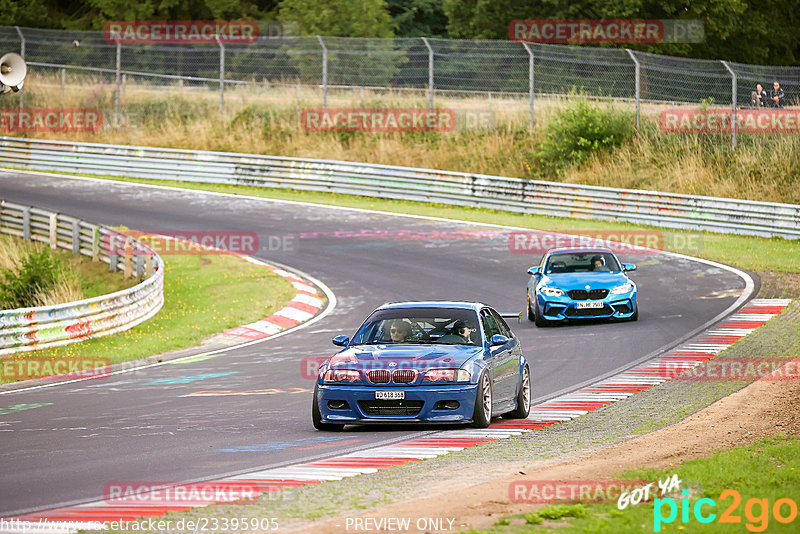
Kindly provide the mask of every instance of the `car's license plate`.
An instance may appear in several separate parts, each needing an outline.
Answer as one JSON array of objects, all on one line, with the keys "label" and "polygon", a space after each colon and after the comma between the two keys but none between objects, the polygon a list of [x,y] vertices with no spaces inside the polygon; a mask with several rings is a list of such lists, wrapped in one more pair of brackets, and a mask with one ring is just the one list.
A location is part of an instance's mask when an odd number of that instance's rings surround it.
[{"label": "car's license plate", "polygon": [[576,309],[586,309],[603,308],[605,304],[601,301],[586,301],[582,302],[576,302]]},{"label": "car's license plate", "polygon": [[405,398],[405,392],[401,390],[397,391],[375,391],[375,400],[401,400]]}]

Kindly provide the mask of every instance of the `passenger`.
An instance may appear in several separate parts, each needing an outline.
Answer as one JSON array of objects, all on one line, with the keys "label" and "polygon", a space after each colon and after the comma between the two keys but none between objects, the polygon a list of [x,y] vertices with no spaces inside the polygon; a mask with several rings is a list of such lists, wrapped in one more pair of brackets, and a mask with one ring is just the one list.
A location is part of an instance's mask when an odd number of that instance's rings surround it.
[{"label": "passenger", "polygon": [[403,320],[396,320],[391,324],[389,333],[392,342],[398,343],[407,341],[411,334],[411,325]]}]

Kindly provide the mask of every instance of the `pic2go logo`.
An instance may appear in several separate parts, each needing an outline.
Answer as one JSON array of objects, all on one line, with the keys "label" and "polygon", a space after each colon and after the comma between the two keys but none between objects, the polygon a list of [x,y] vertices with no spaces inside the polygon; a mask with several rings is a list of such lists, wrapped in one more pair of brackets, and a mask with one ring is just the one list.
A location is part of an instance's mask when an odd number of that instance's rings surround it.
[{"label": "pic2go logo", "polygon": [[[763,532],[768,528],[770,513],[778,523],[787,524],[793,522],[797,517],[798,511],[796,502],[789,498],[783,498],[776,500],[771,508],[769,499],[750,498],[744,505],[744,514],[747,521],[746,529],[751,532]],[[696,521],[706,524],[714,522],[718,516],[709,509],[718,507],[714,499],[706,498],[698,499],[693,506],[689,504],[688,491],[684,489],[680,504],[681,522],[685,524],[690,522],[690,510]],[[654,532],[661,532],[663,524],[673,523],[677,519],[678,511],[678,505],[673,498],[655,498],[654,503],[654,510],[653,523]],[[739,491],[728,489],[720,493],[720,501],[732,499],[731,503],[725,511],[719,515],[718,523],[727,523],[738,524],[742,523],[742,518],[736,512],[742,500]],[[665,506],[669,509],[668,513],[665,517]]]}]

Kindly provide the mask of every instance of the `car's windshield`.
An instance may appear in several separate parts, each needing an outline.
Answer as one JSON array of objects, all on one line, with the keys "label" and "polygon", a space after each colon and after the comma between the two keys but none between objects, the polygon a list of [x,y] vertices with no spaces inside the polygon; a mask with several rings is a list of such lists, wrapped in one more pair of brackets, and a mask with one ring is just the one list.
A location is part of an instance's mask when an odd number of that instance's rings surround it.
[{"label": "car's windshield", "polygon": [[600,252],[588,252],[586,253],[572,253],[554,254],[549,257],[545,270],[545,274],[571,273],[580,272],[600,272],[621,271],[621,267],[613,254]]},{"label": "car's windshield", "polygon": [[396,308],[376,311],[366,320],[353,337],[351,344],[385,344],[408,343],[466,345],[480,346],[481,342],[476,313],[472,310],[437,308]]}]

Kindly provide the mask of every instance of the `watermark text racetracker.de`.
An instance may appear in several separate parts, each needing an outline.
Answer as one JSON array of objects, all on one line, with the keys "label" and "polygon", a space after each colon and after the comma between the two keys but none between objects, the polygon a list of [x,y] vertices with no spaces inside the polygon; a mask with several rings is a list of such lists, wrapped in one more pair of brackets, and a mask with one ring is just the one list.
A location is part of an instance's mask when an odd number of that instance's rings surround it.
[{"label": "watermark text racetracker.de", "polygon": [[632,230],[585,230],[579,234],[536,231],[513,231],[508,234],[508,250],[515,254],[543,254],[554,248],[569,248],[598,247],[607,248],[617,253],[638,254],[648,254],[663,250],[671,250],[685,252],[696,252],[702,249],[703,243],[702,235],[689,233],[676,233],[665,236],[662,232],[654,230],[636,229]]},{"label": "watermark text racetracker.de", "polygon": [[[89,522],[94,529],[116,532],[189,532],[193,533],[204,532],[260,532],[275,531],[279,529],[279,520],[275,517],[206,517],[202,517],[174,519],[164,519],[160,517],[144,517],[134,520],[126,520],[80,521],[81,529],[85,529]],[[37,521],[31,521],[12,518],[0,518],[0,532],[20,532],[24,533],[77,531],[77,520],[53,520],[46,518],[42,518]]]},{"label": "watermark text racetracker.de", "polygon": [[302,130],[309,132],[353,132],[376,133],[405,132],[452,132],[458,130],[485,130],[493,128],[496,124],[494,112],[489,109],[410,108],[313,108],[303,110],[300,117]]},{"label": "watermark text racetracker.de", "polygon": [[6,133],[21,132],[45,133],[62,132],[97,132],[103,129],[103,112],[97,109],[49,108],[28,108],[24,109],[0,109],[0,132]]},{"label": "watermark text racetracker.de", "polygon": [[737,110],[734,123],[734,116],[731,110],[709,109],[698,109],[666,110],[661,112],[659,118],[659,125],[662,131],[673,133],[731,133],[735,130],[740,133],[766,133],[771,134],[800,133],[800,110],[789,110],[777,109],[747,109]]},{"label": "watermark text racetracker.de", "polygon": [[704,26],[701,20],[655,19],[551,19],[518,20],[509,22],[508,32],[510,40],[536,43],[585,44],[616,43],[698,43],[704,40]]},{"label": "watermark text racetracker.de", "polygon": [[35,379],[43,379],[51,377],[59,380],[85,378],[107,378],[110,374],[111,364],[109,358],[91,357],[77,357],[51,358],[47,359],[31,357],[19,359],[3,359],[0,363],[0,378],[9,381],[17,381]]},{"label": "watermark text racetracker.de", "polygon": [[118,20],[105,22],[103,36],[106,42],[113,44],[210,44],[218,43],[231,44],[244,44],[253,43],[258,39],[259,29],[257,22],[244,20],[229,21],[223,20]]},{"label": "watermark text racetracker.de", "polygon": [[182,231],[160,231],[152,233],[126,229],[118,232],[109,232],[103,236],[102,248],[109,254],[124,255],[128,254],[137,255],[150,253],[145,250],[134,248],[130,240],[135,239],[160,255],[224,254],[253,255],[262,250],[273,252],[297,252],[297,237],[293,235],[271,235],[261,240],[255,232],[194,230]]}]

